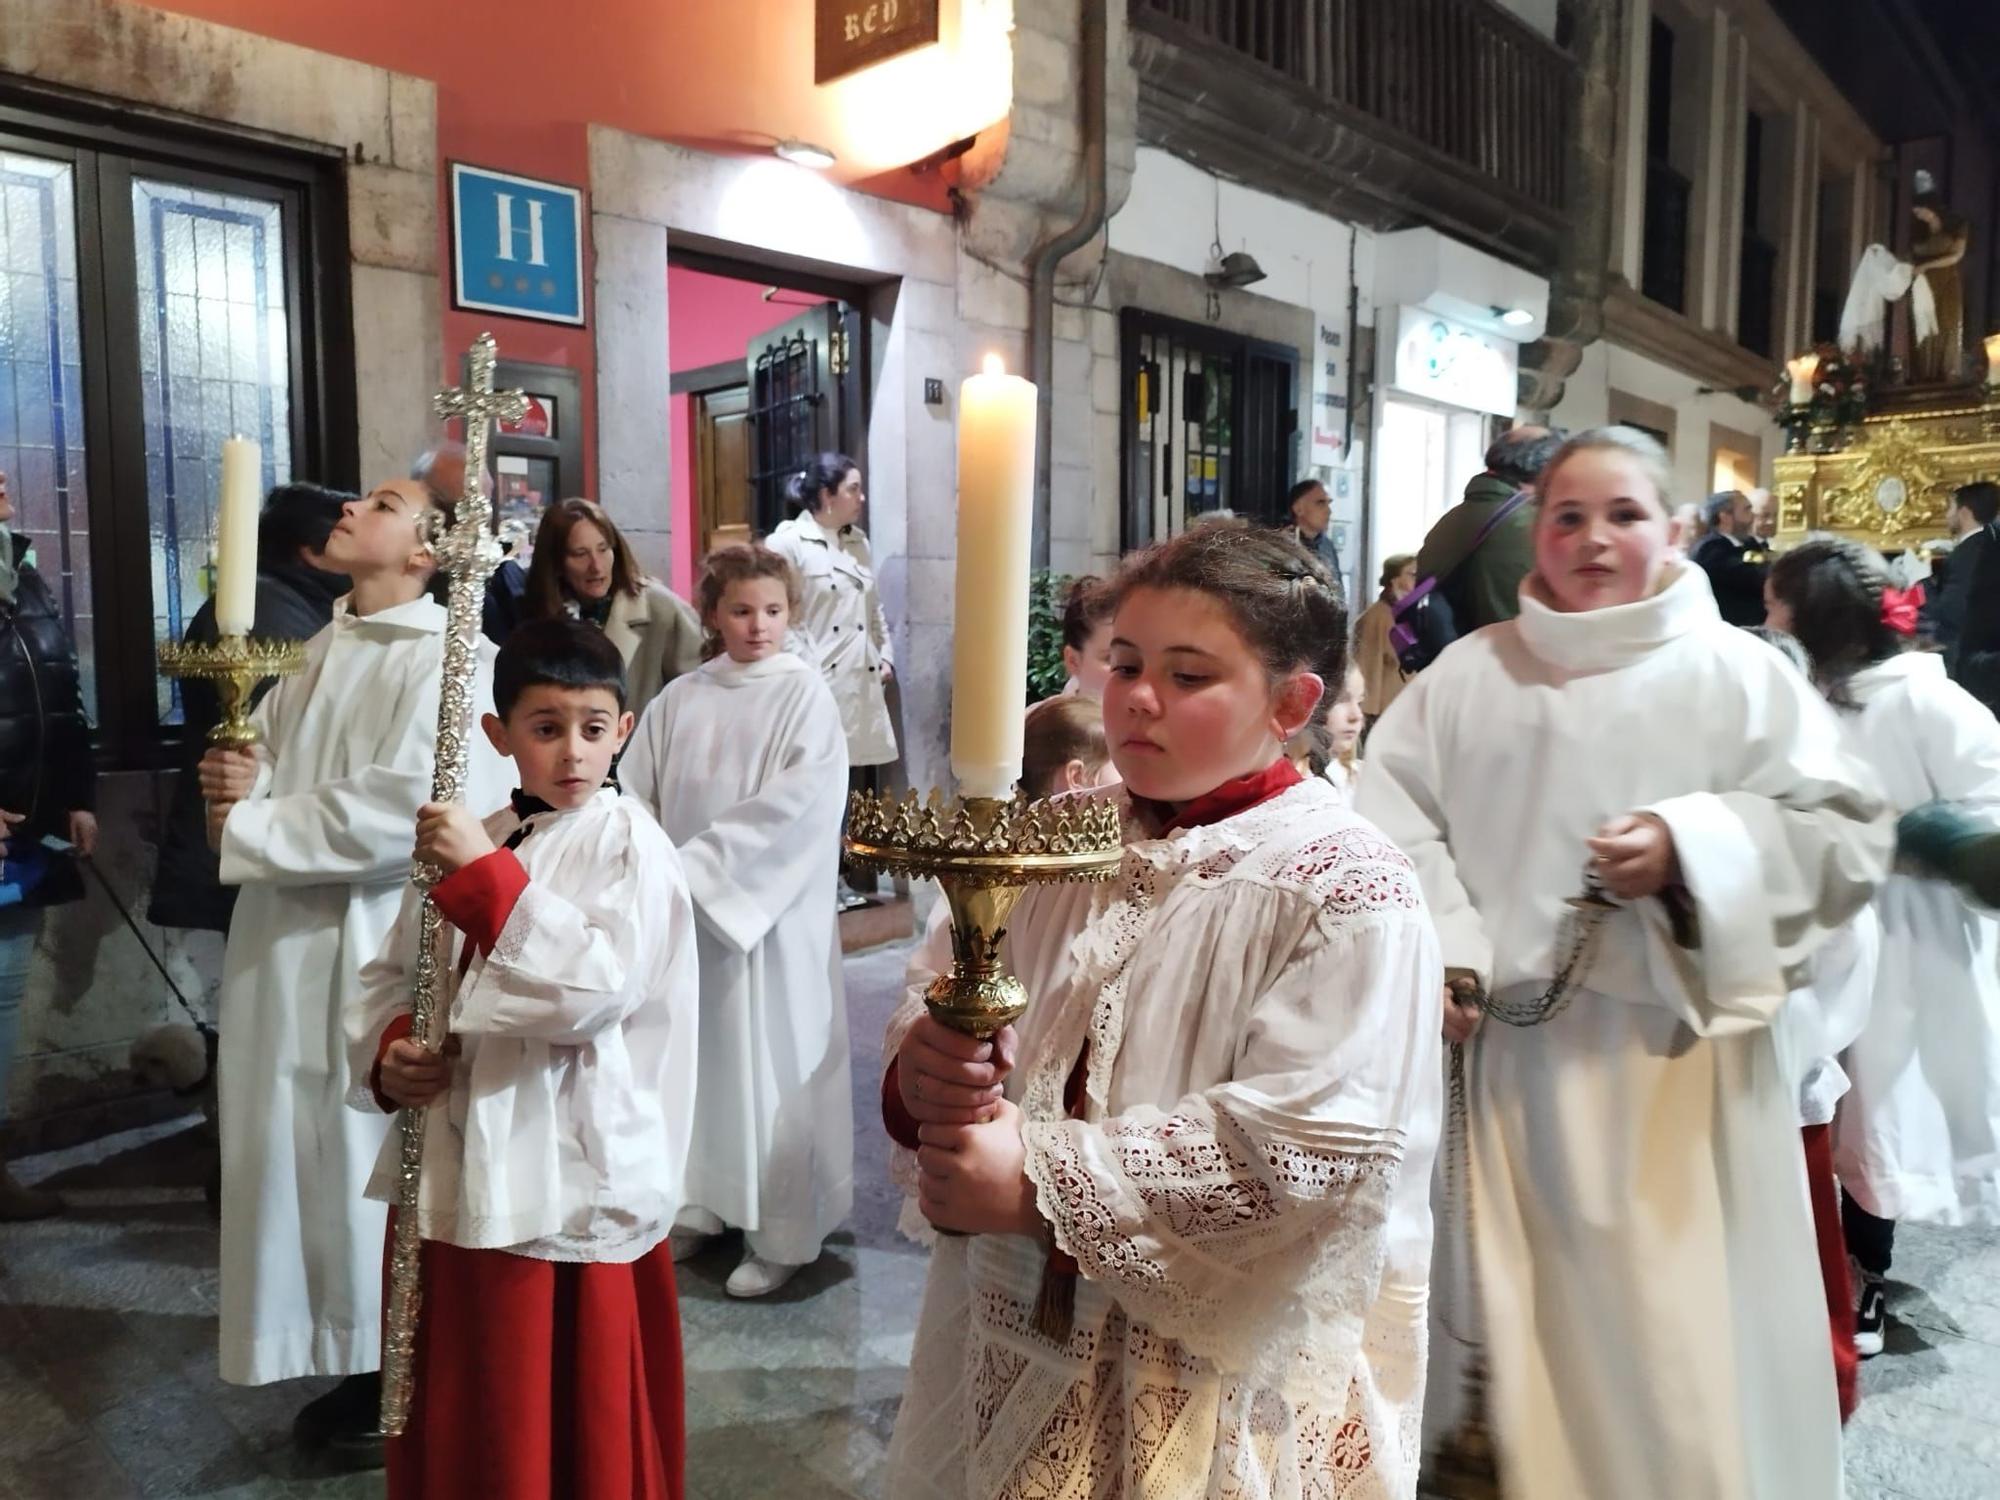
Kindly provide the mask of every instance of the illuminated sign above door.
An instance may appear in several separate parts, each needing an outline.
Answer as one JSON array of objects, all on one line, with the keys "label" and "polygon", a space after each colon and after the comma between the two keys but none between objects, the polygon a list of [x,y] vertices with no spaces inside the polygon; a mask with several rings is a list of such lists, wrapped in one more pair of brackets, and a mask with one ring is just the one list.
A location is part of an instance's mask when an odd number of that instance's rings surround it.
[{"label": "illuminated sign above door", "polygon": [[815,83],[824,84],[904,52],[934,44],[939,41],[939,0],[816,0]]},{"label": "illuminated sign above door", "polygon": [[1513,415],[1518,403],[1518,346],[1513,342],[1414,306],[1400,307],[1390,383],[1399,390],[1445,404],[1498,415]]}]

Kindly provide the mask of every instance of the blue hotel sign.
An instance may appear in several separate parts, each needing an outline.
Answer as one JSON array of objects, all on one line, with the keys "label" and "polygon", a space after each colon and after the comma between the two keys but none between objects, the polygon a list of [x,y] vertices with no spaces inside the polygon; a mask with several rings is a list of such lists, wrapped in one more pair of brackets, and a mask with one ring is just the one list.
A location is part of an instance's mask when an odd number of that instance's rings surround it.
[{"label": "blue hotel sign", "polygon": [[582,277],[582,192],[577,189],[453,162],[450,169],[454,267],[454,304],[459,308],[576,325],[584,324]]}]

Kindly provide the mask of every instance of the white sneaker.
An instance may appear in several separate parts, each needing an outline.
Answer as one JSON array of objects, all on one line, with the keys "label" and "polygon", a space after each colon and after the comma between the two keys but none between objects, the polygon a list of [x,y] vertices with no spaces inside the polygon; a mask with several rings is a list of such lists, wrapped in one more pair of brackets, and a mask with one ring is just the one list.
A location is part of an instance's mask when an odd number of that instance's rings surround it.
[{"label": "white sneaker", "polygon": [[783,1264],[765,1260],[752,1253],[747,1255],[726,1281],[725,1290],[732,1298],[747,1299],[762,1297],[780,1288],[800,1270],[800,1266]]}]

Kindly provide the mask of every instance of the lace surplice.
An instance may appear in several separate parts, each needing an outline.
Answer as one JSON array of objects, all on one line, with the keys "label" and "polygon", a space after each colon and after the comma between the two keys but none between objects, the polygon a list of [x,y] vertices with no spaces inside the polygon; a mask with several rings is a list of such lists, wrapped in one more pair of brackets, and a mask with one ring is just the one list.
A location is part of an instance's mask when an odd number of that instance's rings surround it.
[{"label": "lace surplice", "polygon": [[[1046,1247],[1012,1235],[938,1241],[892,1462],[890,1496],[1044,1500],[1409,1497],[1415,1490],[1430,1231],[1427,1188],[1439,1120],[1439,961],[1416,879],[1401,853],[1311,781],[1222,822],[1151,840],[1134,824],[1121,878],[1105,887],[1036,890],[1017,911],[1007,951],[1033,998],[1010,1091],[1023,1109],[1028,1171],[1056,1244],[1081,1267],[1072,1334],[1058,1347],[1033,1326]],[[1062,1086],[1088,1043],[1083,1119],[1066,1118]],[[916,1014],[914,995],[891,1028],[891,1050]]]}]

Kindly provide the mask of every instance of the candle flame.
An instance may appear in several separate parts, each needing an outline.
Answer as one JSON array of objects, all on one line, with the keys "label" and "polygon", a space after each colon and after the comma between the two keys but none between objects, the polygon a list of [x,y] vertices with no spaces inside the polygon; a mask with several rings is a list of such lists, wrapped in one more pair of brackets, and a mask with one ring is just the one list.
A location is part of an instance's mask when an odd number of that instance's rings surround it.
[{"label": "candle flame", "polygon": [[1794,380],[1810,383],[1816,376],[1819,364],[1819,355],[1810,352],[1794,357],[1786,362],[1787,371]]},{"label": "candle flame", "polygon": [[984,373],[991,376],[1003,375],[1005,371],[1005,365],[1001,356],[996,353],[988,353],[984,359],[982,368]]}]

